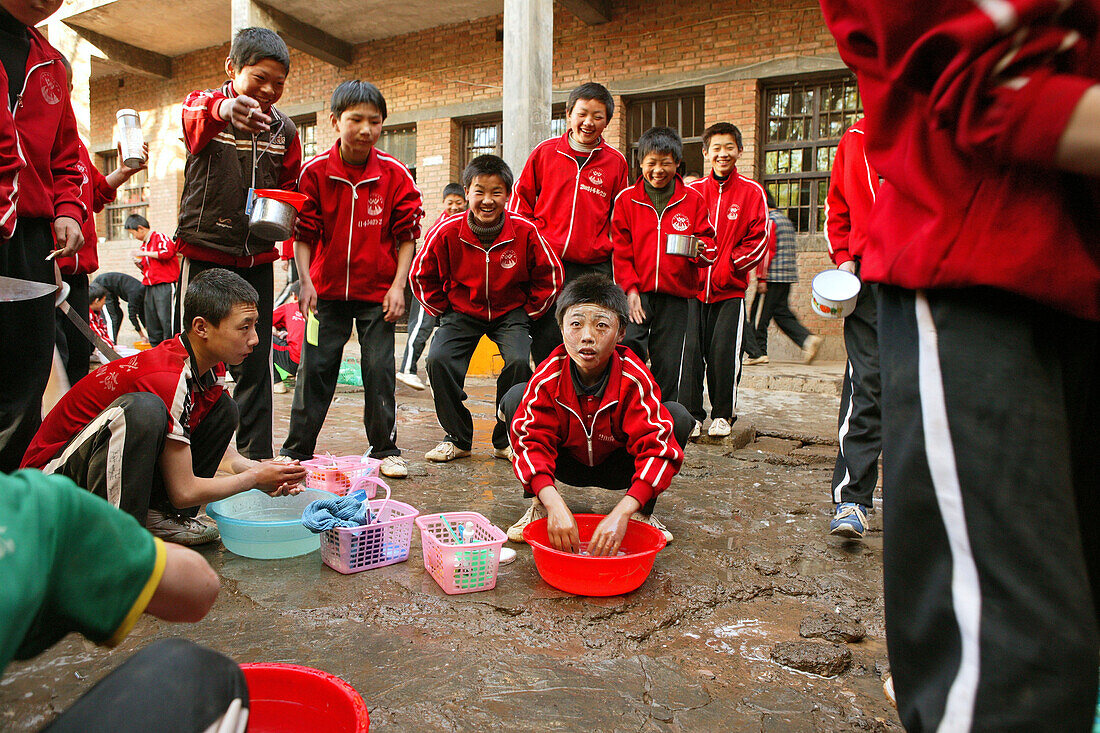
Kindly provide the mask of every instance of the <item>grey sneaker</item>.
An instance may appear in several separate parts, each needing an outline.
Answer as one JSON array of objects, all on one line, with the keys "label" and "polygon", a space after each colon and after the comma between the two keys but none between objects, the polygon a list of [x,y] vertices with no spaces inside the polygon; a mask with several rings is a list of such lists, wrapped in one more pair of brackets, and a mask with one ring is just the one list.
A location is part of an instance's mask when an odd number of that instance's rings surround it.
[{"label": "grey sneaker", "polygon": [[539,519],[545,518],[547,514],[546,510],[537,497],[534,497],[531,504],[521,518],[512,525],[507,531],[508,539],[513,542],[520,543],[524,543],[523,531],[527,525]]},{"label": "grey sneaker", "polygon": [[493,448],[493,457],[499,459],[511,462],[514,455],[511,446],[507,446],[503,448]]},{"label": "grey sneaker", "polygon": [[661,521],[652,515],[644,515],[640,513],[634,513],[631,517],[631,519],[650,525],[661,532],[666,539],[666,543],[670,543],[673,539],[673,535]]},{"label": "grey sneaker", "polygon": [[425,458],[429,461],[443,463],[452,461],[459,458],[467,457],[471,455],[471,451],[459,449],[456,445],[449,441],[442,441],[434,448],[425,454]]},{"label": "grey sneaker", "polygon": [[382,459],[380,466],[380,471],[382,475],[388,478],[406,478],[408,475],[407,463],[405,459],[399,456],[387,456]]},{"label": "grey sneaker", "polygon": [[208,525],[196,519],[173,512],[167,512],[149,508],[146,521],[146,528],[155,536],[167,542],[188,546],[202,545],[219,539],[220,535],[216,527]]}]

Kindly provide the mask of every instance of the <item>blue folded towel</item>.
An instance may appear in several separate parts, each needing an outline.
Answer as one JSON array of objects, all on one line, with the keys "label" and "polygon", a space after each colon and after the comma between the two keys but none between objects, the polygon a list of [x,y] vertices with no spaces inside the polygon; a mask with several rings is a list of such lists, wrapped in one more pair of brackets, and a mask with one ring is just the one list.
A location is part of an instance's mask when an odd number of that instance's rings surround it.
[{"label": "blue folded towel", "polygon": [[305,507],[302,516],[302,525],[314,533],[319,533],[335,527],[354,527],[370,524],[373,520],[368,502],[360,500],[352,496],[345,496],[314,501]]}]

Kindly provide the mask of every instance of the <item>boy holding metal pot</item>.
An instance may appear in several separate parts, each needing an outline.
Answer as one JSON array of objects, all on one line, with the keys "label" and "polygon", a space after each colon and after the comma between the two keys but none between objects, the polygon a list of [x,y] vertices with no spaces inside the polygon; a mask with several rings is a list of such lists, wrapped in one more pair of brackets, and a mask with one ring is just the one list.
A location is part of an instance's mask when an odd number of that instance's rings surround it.
[{"label": "boy holding metal pot", "polygon": [[[701,285],[701,270],[713,262],[717,250],[703,195],[685,185],[677,172],[682,160],[682,143],[678,133],[669,127],[654,127],[642,133],[637,149],[641,160],[641,176],[635,185],[620,192],[615,200],[611,226],[614,278],[628,295],[629,318],[623,343],[644,361],[648,358],[653,375],[664,399],[685,402],[698,347],[697,329],[688,326],[698,320],[697,296]],[[685,235],[697,237],[702,250],[693,255],[671,254],[667,251],[669,235]]]}]

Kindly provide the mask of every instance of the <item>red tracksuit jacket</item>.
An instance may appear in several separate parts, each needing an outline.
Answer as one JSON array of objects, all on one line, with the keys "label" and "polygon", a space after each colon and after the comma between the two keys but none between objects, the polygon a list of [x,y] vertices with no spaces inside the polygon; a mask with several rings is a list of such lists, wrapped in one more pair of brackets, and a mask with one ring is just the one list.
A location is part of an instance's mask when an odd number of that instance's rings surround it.
[{"label": "red tracksuit jacket", "polygon": [[312,246],[310,276],[320,299],[381,303],[392,284],[397,270],[397,244],[420,237],[420,221],[423,215],[421,194],[406,167],[398,159],[372,148],[362,174],[345,166],[341,158],[338,141],[331,149],[312,158],[303,168],[298,183],[298,191],[308,197],[297,220],[295,238]]},{"label": "red tracksuit jacket", "polygon": [[296,302],[288,302],[274,309],[272,323],[273,328],[287,330],[287,348],[291,361],[296,364],[300,364],[302,345],[304,340],[307,321],[305,316],[303,316]]},{"label": "red tracksuit jacket", "polygon": [[534,222],[543,236],[563,261],[585,264],[605,262],[611,258],[609,231],[611,212],[615,197],[620,191],[629,186],[627,161],[622,153],[602,140],[582,166],[569,146],[568,132],[563,136],[549,139],[541,143],[532,151],[513,190],[508,208]]},{"label": "red tracksuit jacket", "polygon": [[[701,270],[714,260],[716,249],[713,226],[709,220],[705,200],[699,192],[684,185],[680,177],[676,176],[674,193],[662,214],[658,216],[644,189],[643,179],[639,178],[635,185],[620,192],[615,203],[611,227],[614,279],[629,295],[632,289],[642,293],[655,292],[691,298],[697,298],[701,285]],[[669,234],[695,235],[703,240],[705,251],[695,258],[665,254],[666,239]]]},{"label": "red tracksuit jacket", "polygon": [[714,303],[734,298],[744,298],[750,271],[766,254],[771,226],[767,214],[767,200],[763,189],[757,182],[740,175],[734,170],[726,181],[720,182],[712,174],[689,185],[704,197],[710,219],[716,231],[717,257],[713,265],[704,270],[703,285],[698,296],[703,303]]},{"label": "red tracksuit jacket", "polygon": [[467,220],[467,211],[446,218],[430,231],[425,243],[414,259],[410,274],[410,283],[414,294],[429,314],[437,317],[449,309],[489,322],[521,306],[533,320],[547,312],[555,300],[563,282],[563,266],[553,250],[540,235],[533,223],[517,214],[506,212],[502,231],[488,248],[483,247],[471,230]]},{"label": "red tracksuit jacket", "polygon": [[[0,240],[9,239],[13,236],[17,221],[17,207],[19,174],[26,165],[19,148],[18,139],[13,118],[7,104],[1,104],[0,109]],[[0,98],[8,100],[7,76],[0,64]]]},{"label": "red tracksuit jacket", "polygon": [[[35,28],[29,28],[30,45],[26,77],[18,102],[12,114],[19,139],[20,153],[27,166],[18,173],[17,217],[53,219],[67,215],[82,224],[88,215],[80,198],[81,175],[77,167],[79,160],[77,126],[67,90],[67,77],[60,55]],[[0,76],[6,73],[0,67]]]},{"label": "red tracksuit jacket", "polygon": [[821,0],[824,15],[845,62],[857,72],[866,113],[866,149],[869,162],[885,181],[877,196],[860,270],[866,279],[912,289],[987,286],[1014,292],[1080,317],[1100,321],[1100,182],[1054,169],[1057,145],[1083,93],[1100,79],[1100,0],[1080,0],[1070,5],[1046,0],[999,0],[995,3],[966,0],[932,0],[918,4],[888,0]]},{"label": "red tracksuit jacket", "polygon": [[177,243],[157,231],[150,231],[149,239],[139,248],[148,251],[157,251],[157,256],[144,256],[139,266],[143,273],[142,285],[148,286],[165,283],[174,283],[178,281],[180,274],[180,267],[177,255]]},{"label": "red tracksuit jacket", "polygon": [[682,464],[683,451],[674,438],[672,417],[661,402],[660,391],[646,367],[628,348],[618,345],[607,366],[611,371],[602,399],[591,397],[578,398],[570,372],[570,359],[563,346],[558,346],[530,379],[519,407],[511,424],[510,440],[514,453],[513,468],[523,487],[536,494],[552,484],[558,455],[566,451],[580,462],[590,466],[600,465],[615,449],[626,449],[635,459],[635,470],[628,494],[644,504],[667,488]]},{"label": "red tracksuit jacket", "polygon": [[865,119],[860,119],[846,131],[837,147],[826,200],[826,226],[825,230],[830,256],[837,266],[854,259],[860,260],[866,248],[871,212],[880,184],[878,175],[867,160],[865,145]]},{"label": "red tracksuit jacket", "polygon": [[89,274],[95,272],[99,265],[97,244],[98,240],[94,215],[103,209],[106,204],[115,200],[117,192],[107,182],[106,177],[95,167],[83,142],[78,140],[79,159],[78,168],[82,176],[81,199],[88,213],[88,217],[83,225],[82,232],[85,241],[84,245],[76,255],[71,257],[60,257],[55,260],[63,274]]}]

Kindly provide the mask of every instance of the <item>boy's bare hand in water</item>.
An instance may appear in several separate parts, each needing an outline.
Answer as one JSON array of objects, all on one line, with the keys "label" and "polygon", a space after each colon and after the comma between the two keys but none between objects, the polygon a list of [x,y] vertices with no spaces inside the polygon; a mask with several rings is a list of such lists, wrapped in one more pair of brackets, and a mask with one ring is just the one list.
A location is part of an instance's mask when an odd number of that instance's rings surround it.
[{"label": "boy's bare hand in water", "polygon": [[588,551],[591,556],[614,556],[619,550],[631,517],[641,506],[637,499],[628,495],[621,500],[616,506],[597,526],[589,543]]},{"label": "boy's bare hand in water", "polygon": [[579,531],[574,516],[557,491],[554,487],[546,487],[539,493],[539,499],[547,509],[547,529],[549,541],[554,548],[566,552],[577,553],[580,548]]},{"label": "boy's bare hand in water", "polygon": [[256,487],[272,496],[284,496],[300,493],[302,489],[300,485],[306,476],[306,471],[296,460],[287,462],[274,460],[260,462],[252,469],[255,473],[256,479]]}]

